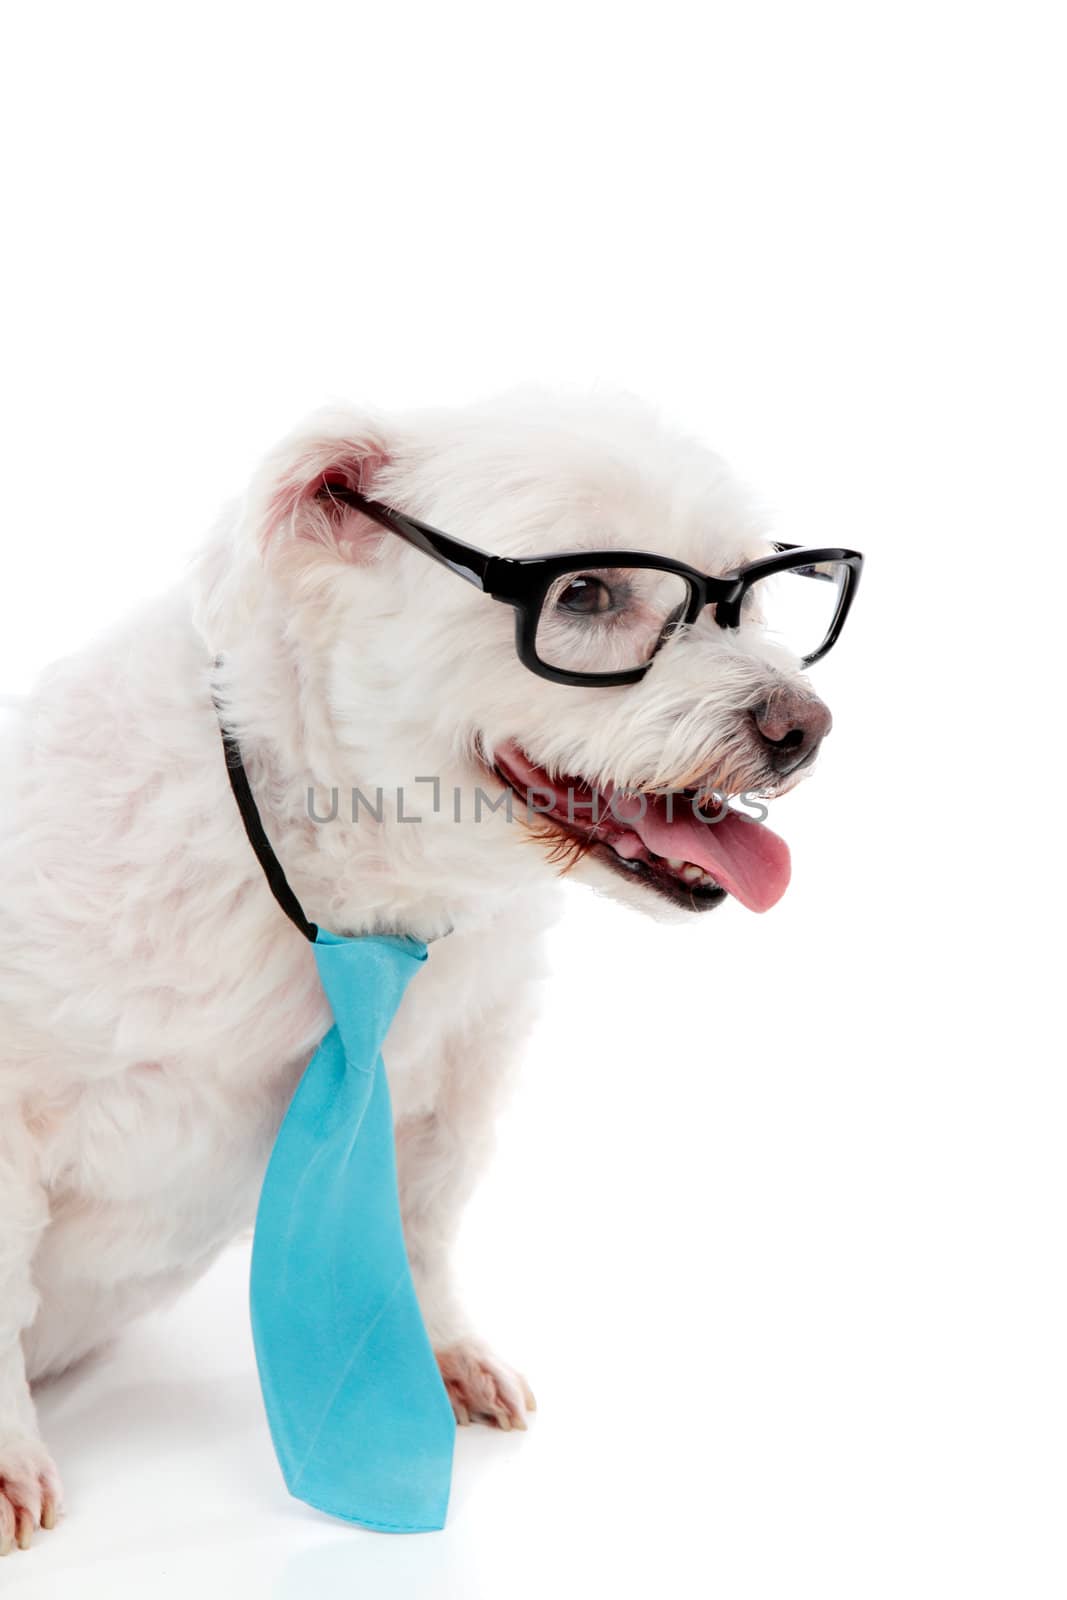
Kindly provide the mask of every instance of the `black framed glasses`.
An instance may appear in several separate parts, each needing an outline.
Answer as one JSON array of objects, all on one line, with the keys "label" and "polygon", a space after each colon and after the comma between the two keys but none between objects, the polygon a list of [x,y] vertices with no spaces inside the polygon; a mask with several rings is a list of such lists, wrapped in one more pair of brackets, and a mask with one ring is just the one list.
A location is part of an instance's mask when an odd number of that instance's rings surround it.
[{"label": "black framed glasses", "polygon": [[775,545],[776,553],[746,564],[723,576],[710,575],[666,557],[640,551],[602,550],[516,558],[494,556],[344,486],[326,484],[320,494],[356,508],[491,597],[515,608],[517,653],[525,666],[543,678],[566,685],[625,685],[641,680],[658,651],[679,629],[691,624],[709,607],[718,626],[733,630],[750,620],[808,667],[825,656],[837,641],[856,594],[864,557],[852,549]]}]

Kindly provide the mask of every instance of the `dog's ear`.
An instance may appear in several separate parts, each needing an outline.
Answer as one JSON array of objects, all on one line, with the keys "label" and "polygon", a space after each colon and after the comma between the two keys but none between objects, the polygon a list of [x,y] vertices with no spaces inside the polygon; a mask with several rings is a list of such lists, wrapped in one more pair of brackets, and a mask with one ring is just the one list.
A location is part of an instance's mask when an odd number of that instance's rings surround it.
[{"label": "dog's ear", "polygon": [[374,484],[391,460],[386,428],[382,424],[347,413],[334,413],[318,417],[314,426],[289,438],[269,457],[253,486],[249,504],[255,531],[264,558],[290,560],[315,553],[354,565],[374,560],[386,536],[381,526],[332,495],[330,489],[343,488],[374,495]]}]

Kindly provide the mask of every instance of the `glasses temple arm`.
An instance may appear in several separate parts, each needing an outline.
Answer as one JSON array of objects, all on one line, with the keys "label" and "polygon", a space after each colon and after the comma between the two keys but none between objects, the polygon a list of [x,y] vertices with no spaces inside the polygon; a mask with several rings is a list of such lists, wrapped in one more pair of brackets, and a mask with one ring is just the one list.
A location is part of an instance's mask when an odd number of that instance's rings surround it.
[{"label": "glasses temple arm", "polygon": [[416,519],[343,486],[325,484],[320,494],[357,509],[469,583],[484,591],[488,568],[493,557],[475,547],[456,539]]}]

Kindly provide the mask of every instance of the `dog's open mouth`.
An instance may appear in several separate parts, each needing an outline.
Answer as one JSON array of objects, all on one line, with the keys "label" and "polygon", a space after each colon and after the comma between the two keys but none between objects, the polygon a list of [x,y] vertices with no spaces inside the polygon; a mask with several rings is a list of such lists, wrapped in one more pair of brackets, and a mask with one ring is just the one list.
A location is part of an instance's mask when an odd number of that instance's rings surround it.
[{"label": "dog's open mouth", "polygon": [[578,842],[621,875],[639,881],[683,907],[695,910],[709,909],[730,894],[754,911],[766,911],[784,895],[790,877],[790,856],[785,842],[768,828],[715,801],[701,808],[690,790],[673,794],[625,794],[608,786],[597,789],[577,775],[551,777],[512,742],[496,750],[495,770],[522,802],[531,820]]}]

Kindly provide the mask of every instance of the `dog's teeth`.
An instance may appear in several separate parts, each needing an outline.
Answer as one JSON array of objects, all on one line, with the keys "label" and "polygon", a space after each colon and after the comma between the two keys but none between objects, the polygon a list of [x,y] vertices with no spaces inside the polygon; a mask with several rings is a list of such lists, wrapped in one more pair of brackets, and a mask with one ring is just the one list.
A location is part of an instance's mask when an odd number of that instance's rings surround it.
[{"label": "dog's teeth", "polygon": [[681,874],[684,880],[691,883],[695,883],[702,880],[707,876],[702,869],[694,865],[686,865]]},{"label": "dog's teeth", "polygon": [[681,871],[686,864],[681,858],[667,858],[667,864],[672,870]]}]

